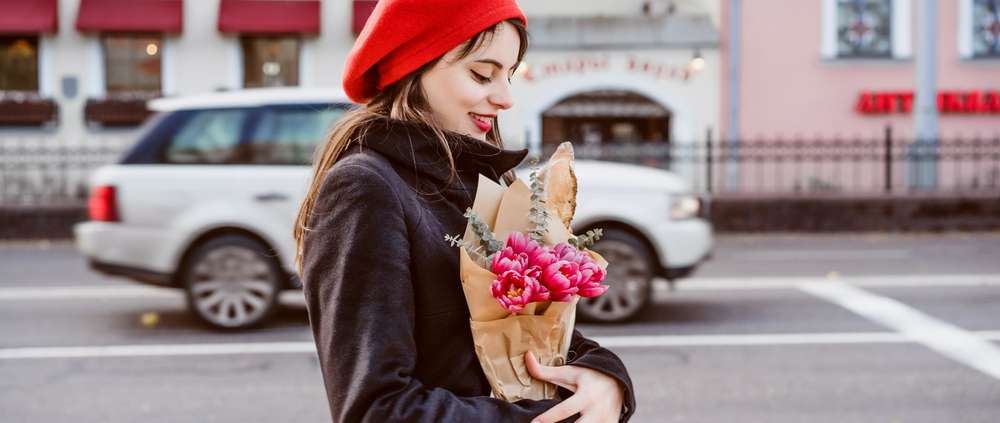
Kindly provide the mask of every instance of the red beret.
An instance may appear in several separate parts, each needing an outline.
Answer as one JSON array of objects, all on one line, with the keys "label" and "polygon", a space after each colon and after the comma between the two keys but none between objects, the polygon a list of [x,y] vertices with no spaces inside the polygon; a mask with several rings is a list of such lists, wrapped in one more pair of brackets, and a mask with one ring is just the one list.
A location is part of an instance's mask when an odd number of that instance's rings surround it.
[{"label": "red beret", "polygon": [[380,0],[368,20],[347,59],[343,80],[344,90],[353,102],[364,103],[383,89],[423,65],[444,54],[476,34],[504,20],[512,18],[526,19],[514,0]]}]

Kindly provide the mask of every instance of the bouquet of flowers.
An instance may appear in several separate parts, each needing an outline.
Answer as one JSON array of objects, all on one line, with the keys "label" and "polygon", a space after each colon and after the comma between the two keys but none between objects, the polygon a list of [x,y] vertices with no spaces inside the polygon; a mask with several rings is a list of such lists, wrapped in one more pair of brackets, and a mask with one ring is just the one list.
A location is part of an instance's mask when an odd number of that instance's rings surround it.
[{"label": "bouquet of flowers", "polygon": [[[530,186],[519,180],[504,188],[481,176],[473,208],[465,212],[469,222],[464,238],[446,235],[445,239],[460,248],[462,283],[471,316],[471,326],[477,355],[496,397],[512,402],[522,399],[557,399],[557,386],[533,378],[527,370],[524,355],[530,350],[543,365],[554,366],[565,364],[575,319],[575,305],[580,297],[597,297],[609,288],[600,284],[606,276],[607,261],[587,248],[602,235],[599,229],[578,237],[572,235],[569,227],[575,203],[575,176],[572,171],[572,146],[565,142],[542,171],[533,163]],[[547,201],[547,189],[560,191],[551,193],[557,201]]]}]

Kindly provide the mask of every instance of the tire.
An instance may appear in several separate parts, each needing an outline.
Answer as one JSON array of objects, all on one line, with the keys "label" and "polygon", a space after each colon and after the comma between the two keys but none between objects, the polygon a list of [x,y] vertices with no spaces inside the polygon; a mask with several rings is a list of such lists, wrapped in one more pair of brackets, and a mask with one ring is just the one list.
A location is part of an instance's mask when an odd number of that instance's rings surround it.
[{"label": "tire", "polygon": [[265,255],[267,248],[259,242],[242,236],[227,235],[209,240],[196,248],[185,262],[181,270],[182,284],[185,290],[189,307],[199,319],[211,326],[222,329],[243,329],[258,325],[268,320],[277,308],[283,273],[280,265],[275,258]]},{"label": "tire", "polygon": [[646,308],[651,298],[652,281],[655,271],[655,263],[649,250],[643,242],[632,234],[619,230],[610,229],[604,231],[603,237],[590,248],[605,258],[608,262],[607,276],[603,283],[610,288],[603,294],[595,298],[581,298],[577,307],[578,315],[584,320],[593,322],[608,323],[622,322],[633,318]]}]

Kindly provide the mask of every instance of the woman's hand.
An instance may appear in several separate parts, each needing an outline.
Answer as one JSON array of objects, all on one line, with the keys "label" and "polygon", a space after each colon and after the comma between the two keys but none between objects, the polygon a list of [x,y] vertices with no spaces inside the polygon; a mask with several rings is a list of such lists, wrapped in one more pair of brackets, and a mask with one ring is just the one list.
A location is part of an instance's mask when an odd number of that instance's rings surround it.
[{"label": "woman's hand", "polygon": [[582,416],[576,423],[613,423],[619,420],[624,399],[624,388],[620,386],[616,380],[598,371],[571,365],[552,367],[539,364],[532,353],[528,351],[525,358],[528,371],[535,378],[552,383],[572,391],[574,395],[535,418],[532,423],[555,423],[578,413]]}]

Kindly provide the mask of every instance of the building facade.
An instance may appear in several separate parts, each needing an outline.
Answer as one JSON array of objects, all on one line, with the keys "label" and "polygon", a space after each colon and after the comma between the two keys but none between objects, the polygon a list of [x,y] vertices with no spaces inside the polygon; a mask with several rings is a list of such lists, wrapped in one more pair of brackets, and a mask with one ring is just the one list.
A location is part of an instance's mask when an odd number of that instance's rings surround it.
[{"label": "building facade", "polygon": [[[26,134],[45,138],[78,139],[127,135],[147,115],[141,105],[147,99],[266,86],[339,87],[345,60],[375,1],[318,0],[0,0],[1,9],[16,11],[0,18],[0,91],[6,116],[0,120],[0,138]],[[719,126],[720,73],[718,1],[653,2],[630,0],[614,2],[557,0],[522,3],[534,43],[513,81],[516,106],[500,115],[500,127],[511,148],[572,140],[576,141],[630,143],[660,140],[683,143],[701,139],[707,130]]]},{"label": "building facade", "polygon": [[[744,1],[722,0],[723,55],[722,100],[724,137],[734,136],[749,142],[758,138],[767,139],[881,137],[888,126],[899,139],[913,138],[911,109],[916,78],[917,0],[764,0]],[[940,136],[947,138],[980,136],[991,137],[1000,133],[1000,2],[993,0],[944,0],[937,2],[936,60]],[[728,47],[731,36],[733,6],[737,3],[739,33],[735,40],[741,46],[736,64],[736,91],[732,94],[729,67],[733,57]],[[735,101],[736,127],[731,127],[733,105]]]}]

